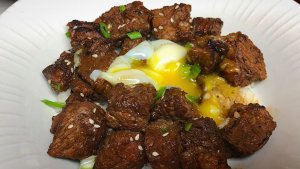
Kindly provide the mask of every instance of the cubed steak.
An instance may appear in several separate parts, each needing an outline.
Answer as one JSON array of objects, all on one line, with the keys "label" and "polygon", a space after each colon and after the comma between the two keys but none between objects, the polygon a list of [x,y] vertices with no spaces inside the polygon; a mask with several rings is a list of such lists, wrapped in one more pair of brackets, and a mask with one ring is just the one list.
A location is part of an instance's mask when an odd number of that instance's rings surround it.
[{"label": "cubed steak", "polygon": [[193,41],[192,42],[192,47],[188,52],[187,59],[188,63],[192,64],[196,64],[200,66],[201,66],[203,74],[204,73],[211,73],[215,71],[218,67],[228,50],[228,48],[225,41],[220,37],[216,36],[204,36],[200,37],[195,37]]},{"label": "cubed steak", "polygon": [[59,59],[57,59],[55,63],[46,67],[42,72],[45,77],[53,90],[57,92],[65,91],[69,88],[72,78],[74,70],[73,65],[74,67],[74,54],[72,50],[65,51],[61,54]]},{"label": "cubed steak", "polygon": [[152,169],[171,169],[180,168],[180,153],[181,149],[180,138],[180,132],[179,128],[178,123],[161,119],[158,120],[148,125],[145,134],[145,145],[146,153]]},{"label": "cubed steak", "polygon": [[144,139],[142,133],[138,132],[134,132],[126,130],[121,131],[114,131],[108,135],[106,139],[104,144],[98,153],[95,162],[94,169],[141,169],[146,162],[146,156],[144,151],[143,144]]},{"label": "cubed steak", "polygon": [[194,106],[191,102],[187,100],[186,95],[186,93],[182,90],[178,88],[173,87],[173,88],[166,89],[165,93],[164,94],[154,105],[152,111],[152,118],[155,119],[161,118],[177,120],[190,120],[194,118],[198,117],[198,115],[197,111]]},{"label": "cubed steak", "polygon": [[268,140],[276,126],[276,124],[273,120],[272,116],[269,113],[264,106],[260,106],[259,104],[252,104],[246,105],[238,104],[234,104],[229,111],[229,115],[230,121],[222,130],[223,135],[225,139],[231,146],[238,156],[246,156],[252,154],[264,146]]},{"label": "cubed steak", "polygon": [[71,82],[70,87],[71,91],[78,94],[82,97],[84,97],[89,98],[89,99],[94,101],[98,101],[100,97],[94,90],[91,86],[78,77],[79,76],[74,75],[74,76]]},{"label": "cubed steak", "polygon": [[96,105],[90,102],[75,102],[67,105],[58,115],[53,118],[53,122],[51,130],[54,135],[53,141],[50,145],[48,150],[48,154],[53,157],[61,158],[65,158],[75,160],[80,160],[97,153],[98,147],[105,136],[106,136],[107,128],[105,121],[105,113],[103,109]]},{"label": "cubed steak", "polygon": [[191,27],[192,19],[190,18],[191,6],[192,5],[181,3],[179,4],[175,4],[171,6],[164,6],[163,8],[152,10],[153,17],[152,21],[152,25],[153,29],[152,32],[155,38],[158,39],[166,39],[177,42],[186,40],[190,37],[191,33]]},{"label": "cubed steak", "polygon": [[139,84],[132,86],[126,86],[122,83],[117,84],[109,91],[108,96],[107,118],[109,126],[116,129],[125,129],[137,131],[144,131],[148,122],[150,115],[150,108],[154,101],[154,97],[156,93],[155,89],[152,85],[148,84]]},{"label": "cubed steak", "polygon": [[229,49],[227,54],[222,62],[219,66],[221,71],[221,75],[233,86],[246,86],[250,84],[255,81],[260,81],[266,79],[267,75],[263,55],[261,52],[253,43],[248,37],[240,32],[235,33],[231,33],[225,37],[226,42],[228,45]]},{"label": "cubed steak", "polygon": [[218,36],[221,34],[221,30],[223,25],[223,21],[219,18],[211,18],[195,17],[197,18],[193,18],[193,22],[192,23],[193,27],[193,31],[194,35],[198,36],[211,35]]},{"label": "cubed steak", "polygon": [[117,6],[113,7],[108,11],[102,14],[100,17],[95,20],[95,22],[99,24],[100,23],[105,24],[106,28],[110,35],[109,39],[114,40],[119,40],[127,36],[127,33],[135,31],[139,31],[140,32],[145,36],[150,32],[150,24],[151,14],[149,10],[143,6],[143,3],[139,1],[135,1],[126,5]]},{"label": "cubed steak", "polygon": [[230,168],[227,163],[227,159],[231,154],[227,147],[225,142],[223,141],[219,130],[215,123],[212,119],[208,118],[199,118],[199,119],[187,122],[182,126],[181,139],[182,140],[183,152],[181,156],[181,164],[184,169],[217,169]]},{"label": "cubed steak", "polygon": [[120,55],[124,55],[125,54],[130,50],[135,47],[139,44],[145,40],[146,40],[146,38],[142,38],[131,40],[130,38],[126,38],[123,42],[121,48]]}]

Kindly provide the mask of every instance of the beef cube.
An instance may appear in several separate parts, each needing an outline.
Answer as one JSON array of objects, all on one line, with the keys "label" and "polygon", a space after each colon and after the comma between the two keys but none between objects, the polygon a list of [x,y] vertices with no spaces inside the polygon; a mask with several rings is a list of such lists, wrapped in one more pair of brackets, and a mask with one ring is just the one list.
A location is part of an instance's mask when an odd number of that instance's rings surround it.
[{"label": "beef cube", "polygon": [[60,56],[60,57],[54,64],[50,65],[43,70],[42,72],[45,77],[48,81],[48,82],[51,86],[52,89],[57,92],[65,91],[69,88],[70,84],[73,74],[74,56],[73,51],[64,51]]},{"label": "beef cube", "polygon": [[220,132],[216,124],[212,119],[208,118],[200,118],[189,122],[191,126],[187,127],[189,123],[185,123],[184,128],[181,133],[181,137],[183,149],[183,152],[181,156],[181,161],[183,169],[196,169],[201,168],[205,169],[212,168],[222,168],[223,166],[227,166],[227,158],[231,156],[231,153],[226,144],[222,139]]},{"label": "beef cube", "polygon": [[152,116],[153,119],[163,118],[177,120],[190,120],[196,117],[198,117],[198,113],[194,106],[191,102],[187,100],[185,92],[178,88],[171,88],[166,90],[162,98],[161,98],[157,101],[153,107]]},{"label": "beef cube", "polygon": [[103,139],[106,136],[107,128],[105,121],[105,113],[103,109],[96,105],[90,102],[77,102],[68,104],[62,111],[62,112],[53,118],[53,122],[51,130],[54,134],[53,142],[49,145],[48,154],[53,157],[62,158],[66,158],[76,160],[80,160],[95,154],[98,149],[99,144]]},{"label": "beef cube", "polygon": [[228,50],[228,48],[225,42],[221,37],[209,36],[204,36],[202,37],[196,37],[193,41],[193,46],[188,52],[187,59],[188,63],[192,64],[196,64],[201,66],[203,74],[204,73],[211,73],[215,71],[218,66],[221,62]]},{"label": "beef cube", "polygon": [[83,80],[76,76],[74,76],[71,82],[70,87],[72,92],[77,93],[82,97],[85,97],[95,101],[99,100],[99,98],[100,96],[96,93],[92,87],[83,81]]},{"label": "beef cube", "polygon": [[213,35],[218,36],[221,34],[221,30],[223,25],[223,21],[221,19],[217,18],[211,18],[195,17],[197,18],[193,18],[193,23],[192,21],[194,35],[200,36],[207,35]]},{"label": "beef cube", "polygon": [[68,32],[70,33],[71,37],[71,45],[74,49],[79,50],[77,49],[89,48],[94,42],[95,41],[104,41],[104,39],[101,34],[99,28],[99,24],[92,22],[88,22],[82,21],[74,20],[70,22],[66,25],[69,27]]},{"label": "beef cube", "polygon": [[221,74],[231,85],[236,86],[242,86],[240,87],[246,86],[252,83],[252,82],[266,79],[267,75],[263,55],[261,52],[253,43],[248,37],[240,32],[232,33],[226,36],[225,39],[229,47],[229,51],[225,58],[219,66],[221,70]]},{"label": "beef cube", "polygon": [[152,22],[153,30],[152,32],[157,39],[167,39],[169,40],[178,42],[179,41],[183,41],[190,37],[191,33],[191,25],[192,19],[190,18],[191,6],[191,5],[180,3],[182,4],[175,4],[171,6],[164,6],[163,8],[152,10],[153,17]]},{"label": "beef cube", "polygon": [[168,121],[161,119],[160,119],[156,121],[147,126],[147,128],[145,134],[145,147],[147,156],[151,166],[154,169],[170,169],[179,168],[180,164],[180,150],[181,152],[180,137],[179,127],[176,122]]},{"label": "beef cube", "polygon": [[142,133],[125,130],[126,131],[119,131],[113,132],[106,138],[103,146],[98,153],[97,157],[95,162],[94,169],[141,169],[146,162],[146,157],[143,146],[143,137]]},{"label": "beef cube", "polygon": [[107,115],[108,125],[113,128],[118,129],[126,129],[138,131],[144,131],[148,122],[150,115],[150,109],[153,102],[156,91],[152,85],[148,84],[138,84],[134,86],[126,86],[120,82],[112,88],[108,94],[108,100]]},{"label": "beef cube", "polygon": [[135,47],[146,39],[147,38],[141,38],[133,40],[132,40],[128,38],[126,38],[123,43],[121,48],[120,55],[124,55],[125,54],[130,50]]},{"label": "beef cube", "polygon": [[73,92],[72,92],[68,98],[67,97],[66,104],[77,102],[91,101],[90,100],[90,99],[85,97],[81,97],[83,96],[79,94],[81,93]]},{"label": "beef cube", "polygon": [[246,156],[252,154],[264,146],[268,140],[276,126],[276,124],[271,116],[264,106],[260,106],[259,104],[252,104],[246,105],[238,104],[234,104],[229,111],[229,115],[230,119],[229,123],[222,129],[223,134],[225,139],[237,153],[237,156]]},{"label": "beef cube", "polygon": [[97,23],[101,23],[102,22],[106,24],[109,32],[110,32],[110,39],[113,40],[118,40],[123,38],[127,36],[127,33],[135,31],[138,31],[145,35],[150,31],[150,23],[151,15],[149,10],[143,6],[143,2],[135,1],[131,3],[126,5],[125,6],[125,10],[123,11],[120,10],[120,6],[116,6],[112,8],[108,11],[104,13],[98,18],[94,21]]},{"label": "beef cube", "polygon": [[80,55],[80,63],[78,67],[78,73],[81,79],[93,87],[94,90],[103,97],[106,98],[107,94],[108,91],[111,87],[110,83],[105,80],[100,78],[96,79],[96,81],[90,78],[91,73],[95,70],[97,70],[106,71],[117,55],[114,50],[114,46],[112,46],[112,44],[103,43],[99,41],[97,41],[87,50],[89,51],[83,51]]}]

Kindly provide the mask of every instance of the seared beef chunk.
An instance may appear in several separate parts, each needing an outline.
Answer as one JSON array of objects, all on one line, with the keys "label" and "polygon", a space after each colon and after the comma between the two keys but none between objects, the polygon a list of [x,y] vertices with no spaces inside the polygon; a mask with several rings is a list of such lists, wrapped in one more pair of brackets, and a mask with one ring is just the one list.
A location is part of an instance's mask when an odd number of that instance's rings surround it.
[{"label": "seared beef chunk", "polygon": [[153,169],[170,169],[179,168],[180,164],[179,154],[181,149],[179,127],[177,123],[160,119],[156,121],[147,126],[147,128],[145,134],[145,147],[147,156],[150,163]]},{"label": "seared beef chunk", "polygon": [[268,140],[276,126],[276,124],[273,120],[269,113],[265,108],[265,107],[258,104],[250,104],[248,105],[236,104],[231,107],[228,114],[230,118],[229,123],[222,129],[223,133],[225,139],[238,154],[238,156],[246,156],[252,154],[264,146],[264,145]]},{"label": "seared beef chunk", "polygon": [[108,100],[107,117],[108,123],[112,128],[119,129],[128,129],[136,131],[144,131],[148,122],[150,115],[150,109],[153,102],[156,91],[152,85],[148,84],[138,84],[134,86],[125,86],[122,82],[113,87],[108,94]]},{"label": "seared beef chunk", "polygon": [[79,50],[77,49],[87,48],[91,46],[94,42],[95,41],[104,41],[104,39],[101,35],[99,28],[99,24],[92,22],[87,22],[83,21],[73,20],[66,25],[70,27],[69,28],[68,32],[70,32],[71,37],[71,45],[73,48]]},{"label": "seared beef chunk", "polygon": [[120,55],[124,55],[125,54],[130,50],[135,47],[146,39],[147,38],[141,38],[133,40],[132,40],[128,38],[126,38],[123,43],[121,48]]},{"label": "seared beef chunk", "polygon": [[146,157],[143,146],[143,137],[142,133],[138,132],[134,132],[125,130],[126,131],[120,131],[112,132],[105,140],[104,144],[98,153],[97,157],[95,162],[94,169],[141,169],[146,162]]},{"label": "seared beef chunk", "polygon": [[261,52],[253,43],[248,37],[240,32],[235,33],[231,33],[225,37],[227,43],[229,47],[228,53],[225,58],[220,65],[221,74],[231,85],[236,86],[246,86],[250,84],[255,81],[262,80],[266,79],[267,76],[265,66],[263,55]]},{"label": "seared beef chunk", "polygon": [[187,61],[192,64],[197,64],[201,66],[203,74],[204,73],[210,73],[214,71],[220,63],[227,52],[228,48],[225,42],[220,38],[222,37],[212,36],[205,36],[201,37],[195,37],[195,39],[193,42],[193,46],[189,51],[187,57]]},{"label": "seared beef chunk", "polygon": [[106,97],[108,91],[111,87],[110,83],[103,79],[98,78],[96,81],[90,78],[90,74],[95,70],[97,70],[106,71],[117,55],[114,50],[114,46],[113,45],[108,43],[104,43],[97,41],[98,42],[94,43],[88,51],[83,51],[80,55],[80,63],[78,69],[78,73],[81,78],[86,82],[93,87],[95,91],[105,97]]},{"label": "seared beef chunk", "polygon": [[81,93],[78,93],[72,92],[70,96],[67,98],[66,102],[67,104],[77,102],[81,102],[88,101],[91,100],[85,97],[81,97],[83,96],[79,94]]},{"label": "seared beef chunk", "polygon": [[97,101],[99,99],[99,95],[94,91],[92,87],[79,78],[80,77],[74,76],[71,82],[71,83],[70,87],[72,92],[77,93],[82,97],[86,97],[91,99],[92,100]]},{"label": "seared beef chunk", "polygon": [[208,35],[213,35],[217,36],[221,34],[221,30],[223,25],[223,21],[221,19],[217,18],[211,18],[195,17],[197,18],[193,18],[193,22],[192,23],[193,27],[193,31],[195,35],[199,36]]},{"label": "seared beef chunk", "polygon": [[185,96],[186,94],[185,92],[178,88],[171,88],[166,90],[162,98],[159,99],[155,104],[152,113],[152,117],[153,119],[164,118],[178,120],[190,120],[198,116],[193,104],[187,100]]},{"label": "seared beef chunk", "polygon": [[205,169],[209,168],[228,168],[227,161],[227,157],[229,157],[230,153],[222,139],[218,129],[215,123],[212,119],[208,118],[201,118],[189,122],[193,125],[189,128],[184,127],[181,133],[182,144],[184,151],[181,157],[181,163],[184,165],[181,167],[188,169],[196,169],[201,168]]},{"label": "seared beef chunk", "polygon": [[156,39],[166,39],[174,41],[180,41],[185,40],[190,37],[191,33],[191,25],[192,19],[190,18],[191,6],[191,5],[180,3],[182,4],[175,4],[172,6],[164,6],[163,8],[159,9],[152,10],[153,17],[152,21],[153,31],[152,31]]},{"label": "seared beef chunk", "polygon": [[65,158],[76,160],[80,160],[92,155],[95,154],[101,141],[105,137],[107,129],[105,122],[105,112],[101,108],[94,104],[90,102],[77,102],[75,103],[71,103],[66,106],[61,113],[53,118],[53,122],[51,130],[54,134],[53,141],[49,147],[48,154],[54,157]]},{"label": "seared beef chunk", "polygon": [[45,77],[48,81],[48,82],[51,86],[51,88],[57,92],[59,92],[64,91],[68,89],[73,75],[73,69],[74,61],[73,56],[74,58],[72,51],[64,51],[60,56],[60,57],[54,64],[50,65],[43,70],[42,72]]},{"label": "seared beef chunk", "polygon": [[119,6],[116,6],[112,8],[108,11],[102,14],[99,18],[95,20],[96,23],[100,23],[102,22],[106,24],[109,32],[110,32],[110,39],[114,40],[118,40],[127,36],[126,34],[130,32],[137,31],[138,31],[145,35],[150,31],[150,23],[151,15],[149,10],[143,6],[143,2],[135,1],[131,3],[126,5],[125,6],[125,10],[121,11]]}]

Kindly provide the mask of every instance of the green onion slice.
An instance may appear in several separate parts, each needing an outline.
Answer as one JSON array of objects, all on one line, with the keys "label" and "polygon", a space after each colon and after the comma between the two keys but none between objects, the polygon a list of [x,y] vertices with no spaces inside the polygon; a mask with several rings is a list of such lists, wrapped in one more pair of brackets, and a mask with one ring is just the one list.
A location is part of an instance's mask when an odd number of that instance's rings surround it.
[{"label": "green onion slice", "polygon": [[184,47],[187,49],[185,50],[190,50],[193,46],[193,44],[189,42],[187,42]]},{"label": "green onion slice", "polygon": [[160,128],[161,135],[162,134],[164,134],[168,132],[168,129],[166,128]]},{"label": "green onion slice", "polygon": [[192,125],[192,123],[185,123],[184,129],[185,131],[189,131],[191,129]]},{"label": "green onion slice", "polygon": [[65,33],[66,37],[69,38],[71,37],[71,33],[69,31]]},{"label": "green onion slice", "polygon": [[157,92],[155,97],[154,98],[155,102],[156,101],[163,96],[164,93],[166,89],[165,85],[164,87],[160,87]]},{"label": "green onion slice", "polygon": [[197,96],[188,95],[187,93],[186,97],[190,102],[194,103],[198,103],[199,99]]},{"label": "green onion slice", "polygon": [[66,104],[61,102],[56,102],[45,99],[41,100],[41,102],[42,102],[46,105],[50,107],[57,108],[61,108],[65,107]]},{"label": "green onion slice", "polygon": [[110,38],[110,33],[109,33],[107,25],[103,22],[100,22],[99,26],[100,28],[100,30],[102,34],[104,37],[105,38],[107,39]]},{"label": "green onion slice", "polygon": [[126,9],[125,5],[123,5],[119,6],[119,8],[120,12],[124,12]]},{"label": "green onion slice", "polygon": [[53,88],[58,92],[62,91],[61,90],[61,84],[52,84],[51,82],[51,87]]},{"label": "green onion slice", "polygon": [[87,158],[80,161],[80,165],[79,169],[93,169],[95,161],[96,156],[92,155],[94,156],[91,156]]},{"label": "green onion slice", "polygon": [[201,72],[201,67],[200,66],[195,64],[196,65],[192,65],[190,69],[190,78],[195,79],[196,79]]},{"label": "green onion slice", "polygon": [[136,31],[128,33],[127,32],[128,37],[132,40],[141,38],[142,36],[140,32]]}]

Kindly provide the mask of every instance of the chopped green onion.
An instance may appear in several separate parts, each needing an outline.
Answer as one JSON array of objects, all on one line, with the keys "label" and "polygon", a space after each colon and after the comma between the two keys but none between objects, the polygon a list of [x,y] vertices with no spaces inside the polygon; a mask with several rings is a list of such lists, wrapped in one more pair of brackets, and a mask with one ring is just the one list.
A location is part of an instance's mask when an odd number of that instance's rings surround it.
[{"label": "chopped green onion", "polygon": [[193,46],[193,44],[189,42],[187,42],[184,47],[187,49],[185,50],[190,50]]},{"label": "chopped green onion", "polygon": [[198,103],[199,99],[197,96],[188,95],[187,93],[186,97],[190,102],[194,103]]},{"label": "chopped green onion", "polygon": [[61,84],[52,84],[51,82],[51,87],[53,88],[58,92],[62,91],[61,90]]},{"label": "chopped green onion", "polygon": [[132,40],[141,38],[142,36],[140,32],[136,31],[128,33],[127,32],[128,37]]},{"label": "chopped green onion", "polygon": [[104,22],[100,22],[99,26],[100,28],[100,30],[102,34],[104,37],[105,38],[107,39],[110,38],[110,34],[107,26]]},{"label": "chopped green onion", "polygon": [[192,125],[192,123],[185,123],[184,129],[185,131],[189,131],[191,129]]},{"label": "chopped green onion", "polygon": [[160,128],[161,135],[162,134],[164,134],[168,132],[168,129],[166,128]]},{"label": "chopped green onion", "polygon": [[69,31],[65,33],[66,37],[69,38],[71,37],[71,33]]},{"label": "chopped green onion", "polygon": [[124,12],[126,9],[125,5],[123,5],[119,6],[119,8],[120,12]]},{"label": "chopped green onion", "polygon": [[165,85],[164,87],[160,87],[157,92],[155,97],[154,98],[155,102],[156,101],[163,96],[164,93],[166,89]]},{"label": "chopped green onion", "polygon": [[44,104],[50,107],[57,108],[61,108],[65,107],[65,103],[60,102],[56,102],[45,99],[43,100],[41,100]]},{"label": "chopped green onion", "polygon": [[80,161],[80,168],[78,169],[93,169],[95,161],[96,156],[92,155],[94,156],[91,156]]},{"label": "chopped green onion", "polygon": [[190,69],[190,78],[195,79],[197,78],[201,71],[201,67],[198,65],[192,65]]}]

